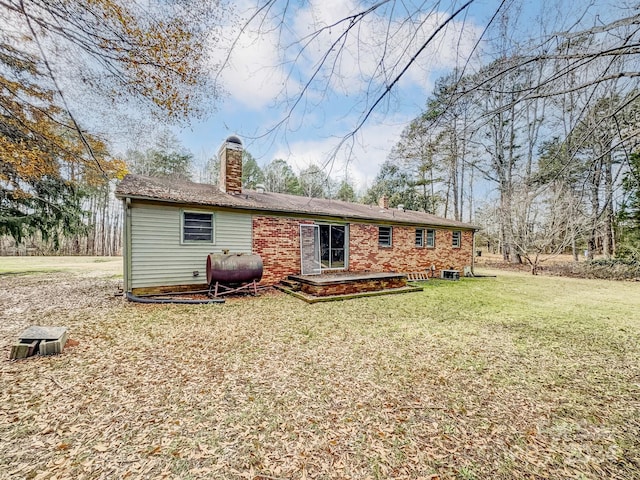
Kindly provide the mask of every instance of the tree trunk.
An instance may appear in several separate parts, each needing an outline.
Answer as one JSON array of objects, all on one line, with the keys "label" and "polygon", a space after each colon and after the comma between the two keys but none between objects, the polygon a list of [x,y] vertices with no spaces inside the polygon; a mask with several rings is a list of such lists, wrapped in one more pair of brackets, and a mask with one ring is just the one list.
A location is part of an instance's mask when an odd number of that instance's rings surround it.
[{"label": "tree trunk", "polygon": [[606,155],[606,160],[604,161],[605,191],[604,224],[603,249],[603,253],[607,259],[611,258],[614,254],[613,245],[614,244],[613,237],[613,190],[612,167],[612,154],[610,153]]}]

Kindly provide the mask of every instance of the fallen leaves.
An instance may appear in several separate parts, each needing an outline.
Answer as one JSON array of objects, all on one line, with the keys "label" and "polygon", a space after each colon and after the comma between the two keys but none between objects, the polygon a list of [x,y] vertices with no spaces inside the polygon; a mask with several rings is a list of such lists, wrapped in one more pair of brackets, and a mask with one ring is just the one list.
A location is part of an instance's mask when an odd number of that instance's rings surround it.
[{"label": "fallen leaves", "polygon": [[[359,479],[380,478],[441,480],[456,478],[632,478],[627,473],[639,473],[637,383],[640,354],[637,348],[626,348],[623,355],[611,355],[606,328],[599,334],[603,342],[581,349],[563,338],[569,334],[548,322],[546,330],[525,323],[498,325],[493,318],[452,321],[448,310],[444,319],[433,314],[437,298],[416,296],[416,300],[381,298],[323,305],[304,305],[285,295],[269,294],[255,298],[229,299],[224,306],[132,305],[110,297],[115,280],[56,274],[38,277],[0,278],[1,287],[26,303],[24,309],[0,326],[0,338],[6,350],[14,335],[38,317],[45,324],[66,324],[80,345],[54,357],[37,357],[21,362],[0,361],[0,463],[11,466],[0,478],[136,478]],[[639,339],[638,327],[629,322],[626,335],[632,341]],[[537,349],[521,349],[521,341],[536,343]],[[464,282],[446,288],[466,288]],[[462,299],[459,313],[465,315]]]}]

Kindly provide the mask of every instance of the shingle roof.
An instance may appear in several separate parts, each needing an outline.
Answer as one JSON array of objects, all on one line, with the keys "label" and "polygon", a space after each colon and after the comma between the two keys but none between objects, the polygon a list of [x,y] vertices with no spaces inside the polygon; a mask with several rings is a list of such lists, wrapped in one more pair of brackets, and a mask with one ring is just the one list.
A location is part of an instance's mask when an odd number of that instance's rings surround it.
[{"label": "shingle roof", "polygon": [[393,209],[382,209],[376,205],[372,206],[336,200],[315,198],[268,192],[261,193],[251,190],[243,190],[243,194],[233,195],[222,192],[217,185],[203,184],[169,178],[157,178],[128,174],[119,184],[116,189],[116,195],[119,199],[128,197],[185,204],[234,208],[242,210],[263,211],[267,212],[366,220],[388,223],[439,226],[467,229],[478,229],[470,224],[444,218],[422,212]]}]

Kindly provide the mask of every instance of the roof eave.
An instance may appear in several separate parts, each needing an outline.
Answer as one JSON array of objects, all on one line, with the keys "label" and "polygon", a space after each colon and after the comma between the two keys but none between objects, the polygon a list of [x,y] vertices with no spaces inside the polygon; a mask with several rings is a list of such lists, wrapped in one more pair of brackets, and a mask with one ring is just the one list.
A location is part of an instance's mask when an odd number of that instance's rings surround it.
[{"label": "roof eave", "polygon": [[244,206],[230,203],[218,202],[208,202],[188,201],[122,193],[116,193],[116,197],[120,199],[129,198],[133,200],[167,203],[176,205],[183,204],[199,205],[203,206],[212,207],[226,208],[251,212],[257,212],[284,214],[294,214],[298,216],[325,217],[340,219],[344,221],[354,220],[365,221],[369,223],[383,223],[407,225],[421,225],[439,227],[451,229],[458,229],[478,231],[479,227],[471,225],[461,225],[422,221],[406,220],[394,218],[384,218],[361,215],[346,215],[334,214],[326,212],[312,212],[300,210],[268,207],[268,208],[253,205],[251,206]]}]

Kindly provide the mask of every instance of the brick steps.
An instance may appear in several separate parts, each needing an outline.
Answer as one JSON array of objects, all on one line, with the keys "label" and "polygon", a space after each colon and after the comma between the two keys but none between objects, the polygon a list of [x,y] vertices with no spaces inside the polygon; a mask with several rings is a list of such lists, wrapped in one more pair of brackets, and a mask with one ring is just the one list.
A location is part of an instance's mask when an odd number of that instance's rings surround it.
[{"label": "brick steps", "polygon": [[288,279],[284,279],[280,281],[280,284],[284,286],[286,288],[292,291],[299,291],[301,290],[301,286],[300,282],[294,280]]}]

